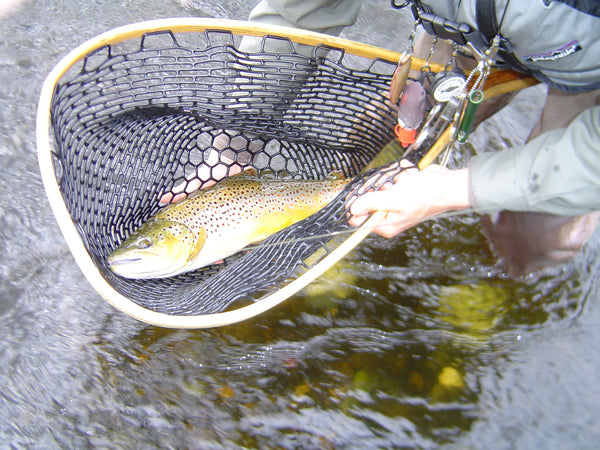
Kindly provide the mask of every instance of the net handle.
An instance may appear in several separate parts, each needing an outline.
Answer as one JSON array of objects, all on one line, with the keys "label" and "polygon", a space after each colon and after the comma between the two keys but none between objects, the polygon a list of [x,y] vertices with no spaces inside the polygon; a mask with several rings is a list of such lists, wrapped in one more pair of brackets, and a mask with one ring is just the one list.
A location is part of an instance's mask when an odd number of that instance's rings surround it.
[{"label": "net handle", "polygon": [[[258,302],[232,311],[192,316],[176,316],[152,311],[142,307],[118,292],[106,281],[88,253],[63,199],[54,170],[51,143],[51,105],[56,85],[66,72],[90,53],[105,46],[140,37],[146,33],[162,31],[185,32],[201,32],[209,30],[228,31],[238,35],[259,36],[269,35],[289,38],[293,42],[314,46],[322,44],[343,49],[348,53],[369,58],[376,58],[396,62],[402,57],[400,53],[365,44],[323,34],[279,26],[269,26],[242,21],[196,18],[178,18],[174,19],[162,19],[131,24],[111,30],[87,41],[70,52],[57,64],[44,81],[39,99],[36,122],[36,136],[39,165],[44,188],[60,229],[74,258],[90,284],[111,305],[126,314],[141,321],[161,327],[186,329],[216,327],[235,323],[249,319],[267,311],[282,302],[320,276],[360,243],[385,217],[385,213],[377,212],[330,254],[301,276]],[[424,60],[412,57],[412,69],[419,70],[424,64]],[[438,71],[444,68],[440,65],[430,64],[432,70]]]}]

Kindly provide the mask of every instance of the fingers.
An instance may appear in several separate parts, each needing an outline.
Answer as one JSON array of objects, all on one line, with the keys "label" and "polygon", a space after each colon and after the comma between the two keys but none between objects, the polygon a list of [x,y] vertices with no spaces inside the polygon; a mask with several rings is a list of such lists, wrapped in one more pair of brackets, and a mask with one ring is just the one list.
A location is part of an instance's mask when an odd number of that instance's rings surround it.
[{"label": "fingers", "polygon": [[362,225],[369,217],[369,215],[367,214],[362,214],[358,215],[352,215],[348,221],[348,223],[352,226],[358,227]]},{"label": "fingers", "polygon": [[372,230],[374,233],[386,238],[391,238],[396,236],[409,227],[400,227],[393,223],[391,224],[382,224]]},{"label": "fingers", "polygon": [[410,169],[402,171],[394,177],[394,183],[391,187],[384,185],[379,191],[368,191],[358,196],[349,206],[349,212],[354,216],[348,223],[353,224],[364,223],[363,217],[375,211],[382,211],[386,213],[385,221],[374,230],[383,236],[391,237],[423,221],[450,211],[462,211],[471,207],[470,200],[469,168],[450,170],[436,165],[432,165],[421,171]]},{"label": "fingers", "polygon": [[419,222],[408,218],[400,211],[402,198],[406,193],[405,185],[412,179],[411,175],[420,173],[418,169],[410,162],[406,160],[401,160],[398,165],[403,169],[393,177],[394,183],[390,182],[390,178],[380,176],[367,180],[358,192],[358,196],[350,201],[348,205],[351,216],[348,223],[353,226],[361,226],[369,218],[371,213],[378,211],[383,211],[388,213],[380,224],[372,230],[376,233],[387,238],[395,236]]},{"label": "fingers", "polygon": [[390,201],[394,199],[390,197],[388,189],[380,191],[368,192],[358,197],[350,206],[350,211],[353,216],[361,216],[378,210],[389,211]]},{"label": "fingers", "polygon": [[[382,221],[375,227],[371,231],[383,237],[390,238],[395,236],[420,222],[417,221],[409,221],[402,217],[396,214],[388,213]],[[348,223],[353,226],[358,227],[364,224],[366,220],[371,216],[367,214],[357,216],[355,215],[349,219]]]},{"label": "fingers", "polygon": [[421,221],[409,221],[404,217],[394,214],[387,214],[385,219],[372,231],[384,237],[389,238],[393,237],[410,228],[419,223]]}]

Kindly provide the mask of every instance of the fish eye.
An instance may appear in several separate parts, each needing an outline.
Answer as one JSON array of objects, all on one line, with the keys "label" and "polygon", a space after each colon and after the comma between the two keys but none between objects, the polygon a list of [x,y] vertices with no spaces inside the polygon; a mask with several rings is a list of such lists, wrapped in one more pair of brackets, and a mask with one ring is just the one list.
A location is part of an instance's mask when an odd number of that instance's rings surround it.
[{"label": "fish eye", "polygon": [[139,249],[146,249],[150,247],[151,245],[151,240],[146,237],[141,237],[135,242],[135,246]]}]

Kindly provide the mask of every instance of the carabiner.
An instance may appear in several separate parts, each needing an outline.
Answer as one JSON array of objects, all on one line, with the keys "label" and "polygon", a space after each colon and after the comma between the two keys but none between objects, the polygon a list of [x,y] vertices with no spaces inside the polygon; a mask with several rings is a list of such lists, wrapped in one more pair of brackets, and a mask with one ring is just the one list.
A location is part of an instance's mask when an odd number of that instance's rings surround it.
[{"label": "carabiner", "polygon": [[396,9],[402,9],[410,4],[410,1],[405,1],[391,0],[391,6]]}]

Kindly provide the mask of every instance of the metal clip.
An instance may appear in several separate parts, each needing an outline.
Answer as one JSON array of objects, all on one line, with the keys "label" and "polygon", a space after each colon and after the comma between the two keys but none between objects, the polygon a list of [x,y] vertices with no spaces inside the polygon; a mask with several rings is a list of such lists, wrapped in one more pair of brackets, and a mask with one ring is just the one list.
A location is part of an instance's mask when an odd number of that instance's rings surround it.
[{"label": "metal clip", "polygon": [[478,77],[473,85],[472,84],[471,90],[482,90],[492,67],[495,62],[496,55],[500,47],[501,40],[500,36],[496,36],[493,40],[491,46],[483,52],[480,51],[470,43],[468,43],[469,48],[471,49],[475,58],[478,62],[477,66],[472,70],[467,79],[467,85],[470,84],[476,73]]}]

